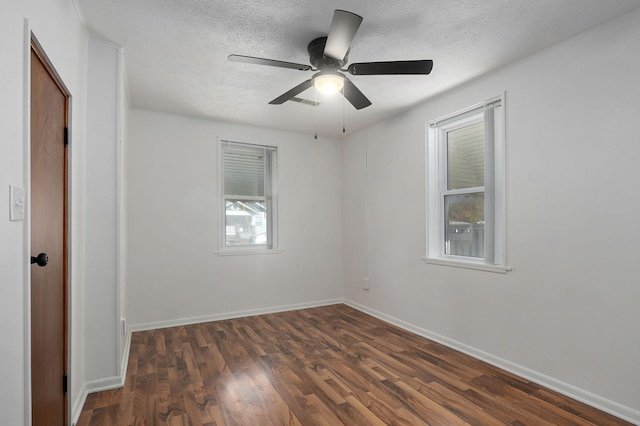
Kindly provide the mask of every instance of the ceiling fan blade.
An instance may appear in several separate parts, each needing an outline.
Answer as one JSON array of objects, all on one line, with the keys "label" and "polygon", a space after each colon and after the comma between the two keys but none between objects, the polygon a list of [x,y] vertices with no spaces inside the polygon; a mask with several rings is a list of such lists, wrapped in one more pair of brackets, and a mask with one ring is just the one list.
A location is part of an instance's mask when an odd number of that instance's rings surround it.
[{"label": "ceiling fan blade", "polygon": [[362,17],[347,11],[337,9],[334,13],[330,27],[324,51],[324,55],[340,61],[344,58],[348,51],[351,43],[362,21]]},{"label": "ceiling fan blade", "polygon": [[347,78],[345,76],[344,81],[344,87],[343,89],[345,98],[358,110],[362,109],[371,105],[371,101]]},{"label": "ceiling fan blade", "polygon": [[353,63],[349,65],[348,72],[353,75],[376,75],[421,74],[425,75],[430,73],[433,67],[433,60],[411,60],[409,61],[368,62],[366,63]]},{"label": "ceiling fan blade", "polygon": [[239,55],[232,54],[228,56],[228,60],[234,62],[238,62],[259,65],[275,66],[276,67],[294,69],[304,71],[311,70],[311,66],[309,65],[295,63],[276,60],[255,57]]},{"label": "ceiling fan blade", "polygon": [[268,103],[274,105],[278,104],[282,104],[287,101],[293,98],[300,93],[309,88],[313,85],[312,79],[307,80],[278,97]]}]

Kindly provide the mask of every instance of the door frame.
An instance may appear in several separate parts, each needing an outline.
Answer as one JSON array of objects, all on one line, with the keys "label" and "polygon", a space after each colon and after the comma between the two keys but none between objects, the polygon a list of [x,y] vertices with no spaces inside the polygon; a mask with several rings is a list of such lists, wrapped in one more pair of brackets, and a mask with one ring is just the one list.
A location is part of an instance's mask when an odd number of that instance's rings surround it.
[{"label": "door frame", "polygon": [[[66,119],[69,130],[68,135],[68,145],[66,155],[66,194],[65,217],[66,227],[65,231],[66,263],[63,267],[66,271],[66,278],[64,300],[66,316],[65,321],[65,350],[67,381],[68,386],[65,401],[65,420],[67,425],[71,424],[73,414],[71,397],[72,379],[71,359],[72,355],[71,347],[72,335],[72,260],[72,173],[72,104],[73,98],[70,91],[57,71],[31,26],[28,17],[24,20],[23,81],[23,119],[24,177],[26,192],[26,200],[31,200],[31,52],[32,46],[64,95],[67,97]],[[24,377],[24,414],[25,424],[31,424],[32,420],[31,352],[31,266],[29,261],[31,254],[31,203],[27,201],[25,210],[24,255],[24,339],[25,366]]]}]

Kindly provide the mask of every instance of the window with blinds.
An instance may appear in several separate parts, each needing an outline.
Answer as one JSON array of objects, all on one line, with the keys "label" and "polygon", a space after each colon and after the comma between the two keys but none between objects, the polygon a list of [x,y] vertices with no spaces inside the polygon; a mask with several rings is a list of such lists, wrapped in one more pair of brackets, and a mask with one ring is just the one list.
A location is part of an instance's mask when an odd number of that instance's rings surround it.
[{"label": "window with blinds", "polygon": [[477,258],[484,258],[484,239],[485,211],[484,207],[485,141],[484,121],[480,115],[470,120],[466,120],[458,125],[443,128],[441,137],[443,146],[443,160],[446,171],[446,182],[442,182],[441,196],[444,213],[444,242],[443,251],[445,255],[465,256]]},{"label": "window with blinds", "polygon": [[277,240],[275,232],[275,196],[277,147],[249,144],[221,140],[220,145],[222,175],[223,211],[224,222],[223,229],[223,249],[235,250],[256,249],[273,249],[276,245]]},{"label": "window with blinds", "polygon": [[428,205],[428,225],[427,260],[479,263],[502,270],[505,262],[504,175],[503,98],[498,98],[484,104],[476,106],[457,114],[429,123],[427,147]]}]

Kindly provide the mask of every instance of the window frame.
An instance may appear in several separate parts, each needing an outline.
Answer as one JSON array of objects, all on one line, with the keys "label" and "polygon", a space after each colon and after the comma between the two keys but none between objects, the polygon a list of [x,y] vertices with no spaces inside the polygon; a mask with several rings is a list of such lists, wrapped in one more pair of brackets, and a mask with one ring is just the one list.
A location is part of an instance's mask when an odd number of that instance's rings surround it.
[{"label": "window frame", "polygon": [[[512,269],[507,265],[506,248],[506,178],[505,95],[502,95],[429,122],[426,127],[426,141],[427,189],[426,200],[427,221],[426,256],[422,259],[427,263],[504,273]],[[449,254],[445,252],[446,240],[446,227],[445,195],[484,193],[485,234],[483,258]],[[485,121],[485,143],[484,186],[449,190],[447,184],[447,132],[477,123]]]},{"label": "window frame", "polygon": [[[217,143],[218,171],[218,224],[217,228],[219,233],[217,255],[277,254],[283,252],[280,248],[278,209],[278,168],[279,146],[270,144],[241,142],[226,138],[219,138]],[[264,167],[264,196],[253,196],[233,194],[226,194],[225,190],[224,155],[226,148],[235,147],[238,151],[258,149],[263,150],[267,156]],[[226,207],[227,201],[238,201],[236,200],[251,201],[264,201],[267,214],[267,242],[263,244],[253,244],[227,245],[226,234]]]}]

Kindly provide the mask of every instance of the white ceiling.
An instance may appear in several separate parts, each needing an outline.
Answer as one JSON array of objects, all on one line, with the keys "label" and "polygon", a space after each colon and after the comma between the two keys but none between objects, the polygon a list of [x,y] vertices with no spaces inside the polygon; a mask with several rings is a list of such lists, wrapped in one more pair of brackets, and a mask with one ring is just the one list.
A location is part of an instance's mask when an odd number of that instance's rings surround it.
[{"label": "white ceiling", "polygon": [[[341,137],[344,112],[347,134],[366,127],[437,94],[565,40],[640,7],[640,0],[362,0],[356,1],[278,0],[77,0],[90,32],[125,48],[126,76],[132,107],[249,124],[314,134],[317,129],[319,135]],[[316,108],[293,102],[277,105],[268,102],[310,77],[310,72],[230,62],[226,58],[231,53],[308,64],[307,44],[313,39],[326,35],[335,9],[347,10],[363,16],[364,20],[351,45],[349,62],[421,59],[434,59],[434,67],[430,76],[354,76],[350,78],[373,103],[370,107],[357,111],[340,97],[318,98],[322,105]],[[314,89],[308,89],[299,96],[313,101]]]}]

